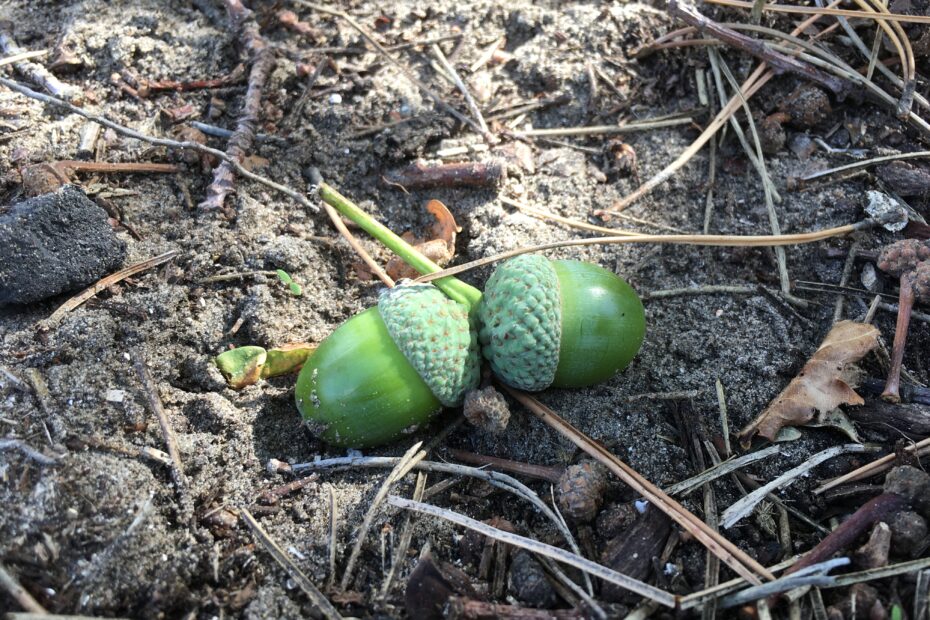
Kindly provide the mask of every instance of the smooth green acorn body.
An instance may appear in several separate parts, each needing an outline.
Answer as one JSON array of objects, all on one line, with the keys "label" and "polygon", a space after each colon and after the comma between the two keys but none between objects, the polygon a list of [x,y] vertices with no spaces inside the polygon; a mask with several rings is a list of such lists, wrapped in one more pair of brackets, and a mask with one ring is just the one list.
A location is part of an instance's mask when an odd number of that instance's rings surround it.
[{"label": "smooth green acorn body", "polygon": [[641,346],[645,331],[645,316],[642,304],[632,287],[613,273],[593,264],[570,260],[550,261],[541,255],[521,255],[500,265],[488,281],[478,312],[482,352],[495,372],[505,383],[521,389],[536,391],[550,387],[583,387],[604,381],[627,366]]},{"label": "smooth green acorn body", "polygon": [[476,338],[464,307],[446,298],[434,287],[421,285],[413,287],[398,287],[385,292],[378,306],[354,316],[324,340],[302,368],[296,386],[296,405],[313,433],[328,443],[344,447],[366,447],[386,443],[416,430],[444,405],[453,406],[460,403],[466,390],[476,386],[478,381],[478,358]]}]

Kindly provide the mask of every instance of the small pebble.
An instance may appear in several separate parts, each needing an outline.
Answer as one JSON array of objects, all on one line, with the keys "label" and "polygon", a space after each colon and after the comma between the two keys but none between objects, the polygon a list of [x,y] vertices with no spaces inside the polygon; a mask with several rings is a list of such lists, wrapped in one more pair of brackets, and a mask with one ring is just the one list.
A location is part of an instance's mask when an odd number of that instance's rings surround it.
[{"label": "small pebble", "polygon": [[516,553],[511,564],[508,582],[510,591],[515,598],[533,607],[545,609],[553,606],[557,601],[557,594],[548,579],[543,568],[535,558],[528,552],[521,550]]},{"label": "small pebble", "polygon": [[113,403],[122,403],[125,398],[125,391],[118,389],[109,389],[105,394],[105,401]]},{"label": "small pebble", "polygon": [[342,96],[338,93],[334,93],[329,96],[329,103],[334,104],[332,105],[337,105],[342,103]]}]

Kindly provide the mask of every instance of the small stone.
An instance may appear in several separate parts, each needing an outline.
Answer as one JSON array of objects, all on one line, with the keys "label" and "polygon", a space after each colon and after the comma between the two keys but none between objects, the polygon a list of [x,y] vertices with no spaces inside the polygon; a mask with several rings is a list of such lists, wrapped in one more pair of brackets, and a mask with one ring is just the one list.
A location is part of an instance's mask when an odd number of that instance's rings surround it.
[{"label": "small stone", "polygon": [[892,549],[896,554],[906,557],[911,557],[912,552],[919,547],[919,545],[927,535],[928,529],[927,521],[914,511],[901,511],[889,520],[889,526],[891,530],[891,543]]},{"label": "small stone", "polygon": [[884,193],[872,190],[869,190],[866,194],[869,203],[865,206],[866,213],[876,222],[890,232],[897,232],[904,229],[908,223],[908,217],[906,209],[898,200]]},{"label": "small stone", "polygon": [[509,589],[515,598],[533,607],[545,609],[553,606],[557,601],[557,594],[549,581],[543,568],[537,560],[528,551],[520,550],[514,556],[511,564],[508,581]]},{"label": "small stone", "polygon": [[876,269],[872,263],[867,263],[863,266],[860,278],[860,280],[863,286],[869,291],[874,293],[878,291],[878,279]]},{"label": "small stone", "polygon": [[110,389],[106,391],[104,398],[107,402],[116,403],[122,403],[125,398],[125,391],[118,389]]},{"label": "small stone", "polygon": [[329,103],[334,104],[332,105],[337,105],[342,103],[342,96],[338,93],[334,93],[329,96]]},{"label": "small stone", "polygon": [[62,293],[85,287],[118,268],[124,260],[126,251],[125,244],[114,233],[105,212],[74,186],[66,185],[56,192],[42,195],[19,202],[0,216],[0,304],[25,304],[37,302]]},{"label": "small stone", "polygon": [[930,475],[917,467],[901,465],[891,470],[886,477],[884,488],[886,492],[895,493],[905,498],[917,512],[926,517],[930,517]]}]

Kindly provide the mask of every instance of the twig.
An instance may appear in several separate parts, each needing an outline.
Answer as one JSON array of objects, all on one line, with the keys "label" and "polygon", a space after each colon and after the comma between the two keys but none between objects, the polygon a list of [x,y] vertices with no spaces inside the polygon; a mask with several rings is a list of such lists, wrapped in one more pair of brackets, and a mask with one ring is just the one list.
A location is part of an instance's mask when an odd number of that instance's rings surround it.
[{"label": "twig", "polygon": [[328,547],[329,569],[327,580],[327,589],[331,590],[334,584],[336,570],[337,548],[338,520],[338,505],[336,501],[335,491],[332,484],[328,484],[327,487],[329,503],[329,543]]},{"label": "twig", "polygon": [[605,244],[648,243],[665,243],[691,245],[737,247],[769,247],[810,243],[854,232],[872,225],[869,220],[857,223],[806,233],[778,235],[649,235],[604,237],[566,240],[516,249],[455,266],[417,278],[416,282],[425,282],[461,273],[522,254],[540,252],[556,248]]},{"label": "twig", "polygon": [[[73,101],[80,99],[83,93],[80,88],[61,82],[43,66],[26,59],[22,59],[17,62],[14,61],[14,67],[18,73],[27,79],[43,88],[54,96]],[[26,51],[19,47],[13,37],[13,23],[9,21],[0,21],[0,51],[9,55],[21,55]]]},{"label": "twig", "polygon": [[481,128],[476,122],[464,115],[446,102],[432,89],[419,80],[408,68],[395,58],[363,27],[345,11],[333,9],[304,0],[294,0],[297,4],[307,7],[319,12],[341,18],[357,31],[387,60],[398,68],[407,79],[420,89],[444,110],[457,119],[481,134]]},{"label": "twig", "polygon": [[902,509],[907,505],[907,501],[901,496],[894,493],[885,493],[870,500],[863,505],[851,516],[842,523],[817,545],[786,570],[785,575],[794,573],[828,559],[846,548],[875,524],[889,515]]},{"label": "twig", "polygon": [[[261,112],[262,93],[266,82],[275,65],[274,53],[261,36],[258,25],[251,10],[247,9],[240,0],[225,0],[231,24],[239,37],[242,46],[248,54],[251,66],[248,82],[248,87],[233,136],[229,139],[226,152],[230,158],[240,163],[251,149]],[[201,210],[222,210],[227,195],[234,190],[234,174],[228,160],[223,160],[214,171],[213,180],[207,190],[206,198],[198,205]]]},{"label": "twig", "polygon": [[333,605],[299,568],[287,554],[267,533],[246,508],[240,508],[240,516],[252,532],[256,539],[310,599],[313,605],[329,620],[340,620],[342,617]]},{"label": "twig", "polygon": [[889,370],[885,387],[881,397],[888,402],[897,403],[901,400],[899,392],[905,345],[911,316],[916,295],[912,273],[902,273],[899,280],[899,293],[898,310]]},{"label": "twig", "polygon": [[[478,478],[491,485],[521,497],[531,503],[533,507],[553,523],[575,553],[580,554],[580,549],[570,531],[552,510],[527,486],[507,474],[450,463],[426,461],[418,461],[413,469]],[[292,465],[294,473],[324,469],[367,467],[378,468],[393,468],[398,462],[398,457],[342,457],[331,459]]]},{"label": "twig", "polygon": [[[229,139],[234,135],[234,132],[223,128],[197,121],[192,121],[190,125],[208,135]],[[278,144],[287,144],[287,140],[278,136],[261,133],[256,133],[254,139],[260,142],[272,142]]]},{"label": "twig", "polygon": [[[890,21],[919,24],[930,24],[930,16],[887,13],[879,13],[831,8],[837,3],[832,3],[827,7],[813,7],[768,3],[764,5],[764,10],[777,12],[812,15],[816,17],[827,16],[839,16],[853,18],[871,19],[879,22]],[[752,8],[752,3],[744,0],[706,0],[712,4],[719,4],[739,8]]]},{"label": "twig", "polygon": [[806,79],[820,84],[842,99],[849,91],[850,83],[828,75],[816,68],[800,61],[796,58],[779,53],[770,48],[760,41],[753,39],[723,26],[705,17],[693,7],[675,0],[670,0],[667,9],[670,14],[695,27],[701,32],[705,32],[722,41],[746,52],[765,62],[777,74],[788,72],[796,73]]},{"label": "twig", "polygon": [[[341,590],[346,590],[352,578],[356,561],[361,551],[362,546],[366,540],[368,532],[381,505],[395,483],[401,480],[410,470],[413,464],[425,456],[426,451],[419,450],[424,443],[419,441],[409,448],[399,460],[385,479],[371,503],[360,526],[355,535],[355,541],[347,562],[340,584]],[[420,459],[416,458],[420,452]]]},{"label": "twig", "polygon": [[715,531],[669,496],[607,450],[563,419],[550,409],[528,394],[502,385],[502,387],[536,416],[590,455],[605,465],[624,482],[642,495],[689,532],[739,575],[755,585],[761,583],[759,576],[768,579],[774,579],[773,575],[764,567],[724,537]]},{"label": "twig", "polygon": [[[413,532],[412,526],[413,520],[413,512],[408,512],[405,517],[398,544],[392,552],[392,562],[389,570],[384,580],[380,593],[380,598],[385,599],[390,591],[395,577],[406,559]],[[413,494],[413,500],[418,502],[422,501],[425,490],[427,476],[423,473],[419,471]]]},{"label": "twig", "polygon": [[3,66],[47,55],[48,50],[37,50],[35,51],[26,51],[0,58],[0,66]]},{"label": "twig", "polygon": [[611,134],[619,134],[692,124],[694,119],[688,117],[668,119],[636,121],[620,125],[607,125],[563,128],[535,129],[513,132],[513,136],[519,138],[566,136],[577,136]]},{"label": "twig", "polygon": [[24,609],[29,612],[45,614],[48,613],[43,606],[24,589],[15,578],[7,570],[3,564],[0,564],[0,587],[5,591]]},{"label": "twig", "polygon": [[174,465],[171,458],[167,453],[158,449],[146,446],[139,447],[135,446],[129,447],[124,447],[120,445],[89,436],[72,436],[79,444],[90,448],[108,451],[128,456],[140,457],[170,468]]},{"label": "twig", "polygon": [[778,453],[781,448],[777,445],[773,445],[764,449],[724,461],[708,469],[697,475],[666,488],[665,492],[671,495],[681,494],[686,495],[707,483],[717,479],[753,462],[764,459]]},{"label": "twig", "polygon": [[412,189],[439,187],[455,188],[460,187],[487,187],[497,185],[505,175],[505,167],[502,161],[447,163],[431,165],[419,160],[404,168],[390,172],[385,175],[385,180],[390,184]]},{"label": "twig", "polygon": [[[143,392],[149,408],[158,420],[167,449],[172,462],[172,477],[183,502],[187,504],[187,482],[177,444],[177,439],[164,408],[158,391],[158,387],[153,378],[146,363],[144,355],[140,349],[134,347],[130,353],[136,373],[142,385]],[[185,506],[185,508],[192,508],[192,506]]]},{"label": "twig", "polygon": [[326,212],[336,229],[345,239],[368,267],[389,289],[395,285],[394,281],[365,249],[344,223],[338,213],[331,206],[324,202],[323,206]]},{"label": "twig", "polygon": [[821,463],[842,454],[849,453],[861,453],[869,451],[866,447],[859,444],[845,444],[824,450],[810,457],[803,463],[789,470],[750,493],[733,504],[722,513],[721,525],[726,528],[730,528],[747,515],[751,513],[754,507],[771,492],[776,489],[785,487]]},{"label": "twig", "polygon": [[[781,230],[774,204],[773,198],[776,194],[769,174],[765,166],[762,148],[749,106],[740,89],[739,85],[726,64],[715,49],[711,49],[709,53],[716,83],[719,91],[723,94],[723,86],[720,76],[721,70],[741,102],[753,140],[755,148],[755,160],[762,185],[767,213],[772,234],[781,235]],[[774,248],[781,287],[783,294],[790,294],[790,279],[787,271],[786,254],[783,248]],[[748,155],[753,155],[747,143],[743,140],[743,145]],[[734,115],[731,119],[735,127],[739,127]],[[725,105],[725,95],[721,100],[721,105]]]},{"label": "twig", "polygon": [[[522,212],[542,220],[548,220],[557,222],[573,228],[598,232],[606,235],[627,236],[640,236],[643,234],[637,232],[600,226],[564,217],[548,212],[518,201],[503,196],[499,198],[501,203],[515,208]],[[649,225],[662,226],[650,223]]]},{"label": "twig", "polygon": [[45,321],[46,325],[53,326],[59,322],[65,315],[99,293],[118,282],[136,274],[167,262],[179,254],[179,250],[173,250],[161,255],[142,261],[104,277],[97,282],[68,300],[56,309]]},{"label": "twig", "polygon": [[18,449],[23,455],[41,465],[49,466],[57,464],[57,458],[51,457],[44,454],[20,439],[0,438],[0,451],[11,449]]},{"label": "twig", "polygon": [[798,565],[794,564],[778,580],[761,585],[749,588],[722,598],[719,602],[720,608],[725,609],[768,598],[799,587],[813,585],[822,587],[831,585],[836,578],[825,574],[834,568],[848,565],[850,560],[844,557],[825,561],[819,564],[811,565],[796,572],[791,571]]},{"label": "twig", "polygon": [[413,510],[448,520],[478,532],[496,540],[537,553],[577,568],[587,573],[657,602],[668,607],[675,607],[676,597],[668,592],[627,576],[568,551],[496,528],[443,508],[390,495],[388,502],[392,505],[409,510]]},{"label": "twig", "polygon": [[801,177],[795,177],[794,180],[795,187],[800,188],[804,187],[804,184],[815,180],[819,180],[829,176],[866,168],[892,161],[928,158],[930,155],[930,151],[916,151],[918,152],[901,153],[864,160],[825,170],[807,174]]},{"label": "twig", "polygon": [[[813,493],[817,495],[821,494],[828,490],[847,483],[865,479],[883,472],[892,467],[897,457],[897,454],[890,454],[870,463],[829,481],[814,489]],[[922,454],[930,451],[930,438],[926,438],[916,443],[908,445],[904,449],[905,453]]]},{"label": "twig", "polygon": [[655,291],[646,291],[642,293],[641,298],[647,300],[663,299],[681,296],[690,296],[723,294],[732,294],[736,295],[747,294],[752,295],[759,294],[759,287],[749,285],[745,286],[735,285],[704,285],[693,287],[666,289]]},{"label": "twig", "polygon": [[837,577],[835,583],[829,587],[834,588],[847,587],[856,583],[886,578],[898,575],[916,572],[926,568],[930,567],[930,558],[921,558],[921,559],[904,562],[888,566],[851,573],[848,573]]},{"label": "twig", "polygon": [[441,66],[452,79],[454,84],[462,94],[469,109],[478,125],[480,131],[486,142],[493,143],[497,141],[496,139],[490,132],[480,109],[475,101],[466,85],[452,64],[448,60],[437,43],[430,47],[437,58]]},{"label": "twig", "polygon": [[238,174],[288,196],[312,212],[318,211],[319,207],[307,199],[303,194],[244,168],[240,162],[223,151],[209,147],[196,142],[186,141],[182,142],[163,138],[157,138],[137,131],[55,97],[36,92],[15,81],[0,76],[0,84],[20,94],[49,105],[57,106],[107,127],[122,135],[165,148],[193,150],[211,155],[229,163]]}]

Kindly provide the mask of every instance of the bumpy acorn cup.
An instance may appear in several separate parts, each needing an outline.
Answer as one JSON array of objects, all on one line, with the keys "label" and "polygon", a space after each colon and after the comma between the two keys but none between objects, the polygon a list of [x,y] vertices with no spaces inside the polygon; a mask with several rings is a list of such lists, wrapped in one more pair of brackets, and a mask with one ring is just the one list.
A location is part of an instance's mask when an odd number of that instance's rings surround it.
[{"label": "bumpy acorn cup", "polygon": [[487,283],[483,297],[477,309],[480,326],[479,337],[483,353],[495,374],[508,385],[532,392],[550,387],[582,387],[602,382],[627,366],[640,348],[645,334],[645,317],[642,303],[630,285],[613,273],[596,265],[572,260],[550,260],[540,255],[527,254],[518,256],[499,265]]},{"label": "bumpy acorn cup", "polygon": [[466,391],[477,386],[479,378],[479,360],[476,331],[472,329],[466,306],[449,299],[432,285],[411,285],[384,290],[377,306],[354,316],[324,340],[302,368],[296,387],[297,408],[313,433],[328,443],[343,447],[367,447],[389,442],[416,430],[443,406],[460,406]]}]

